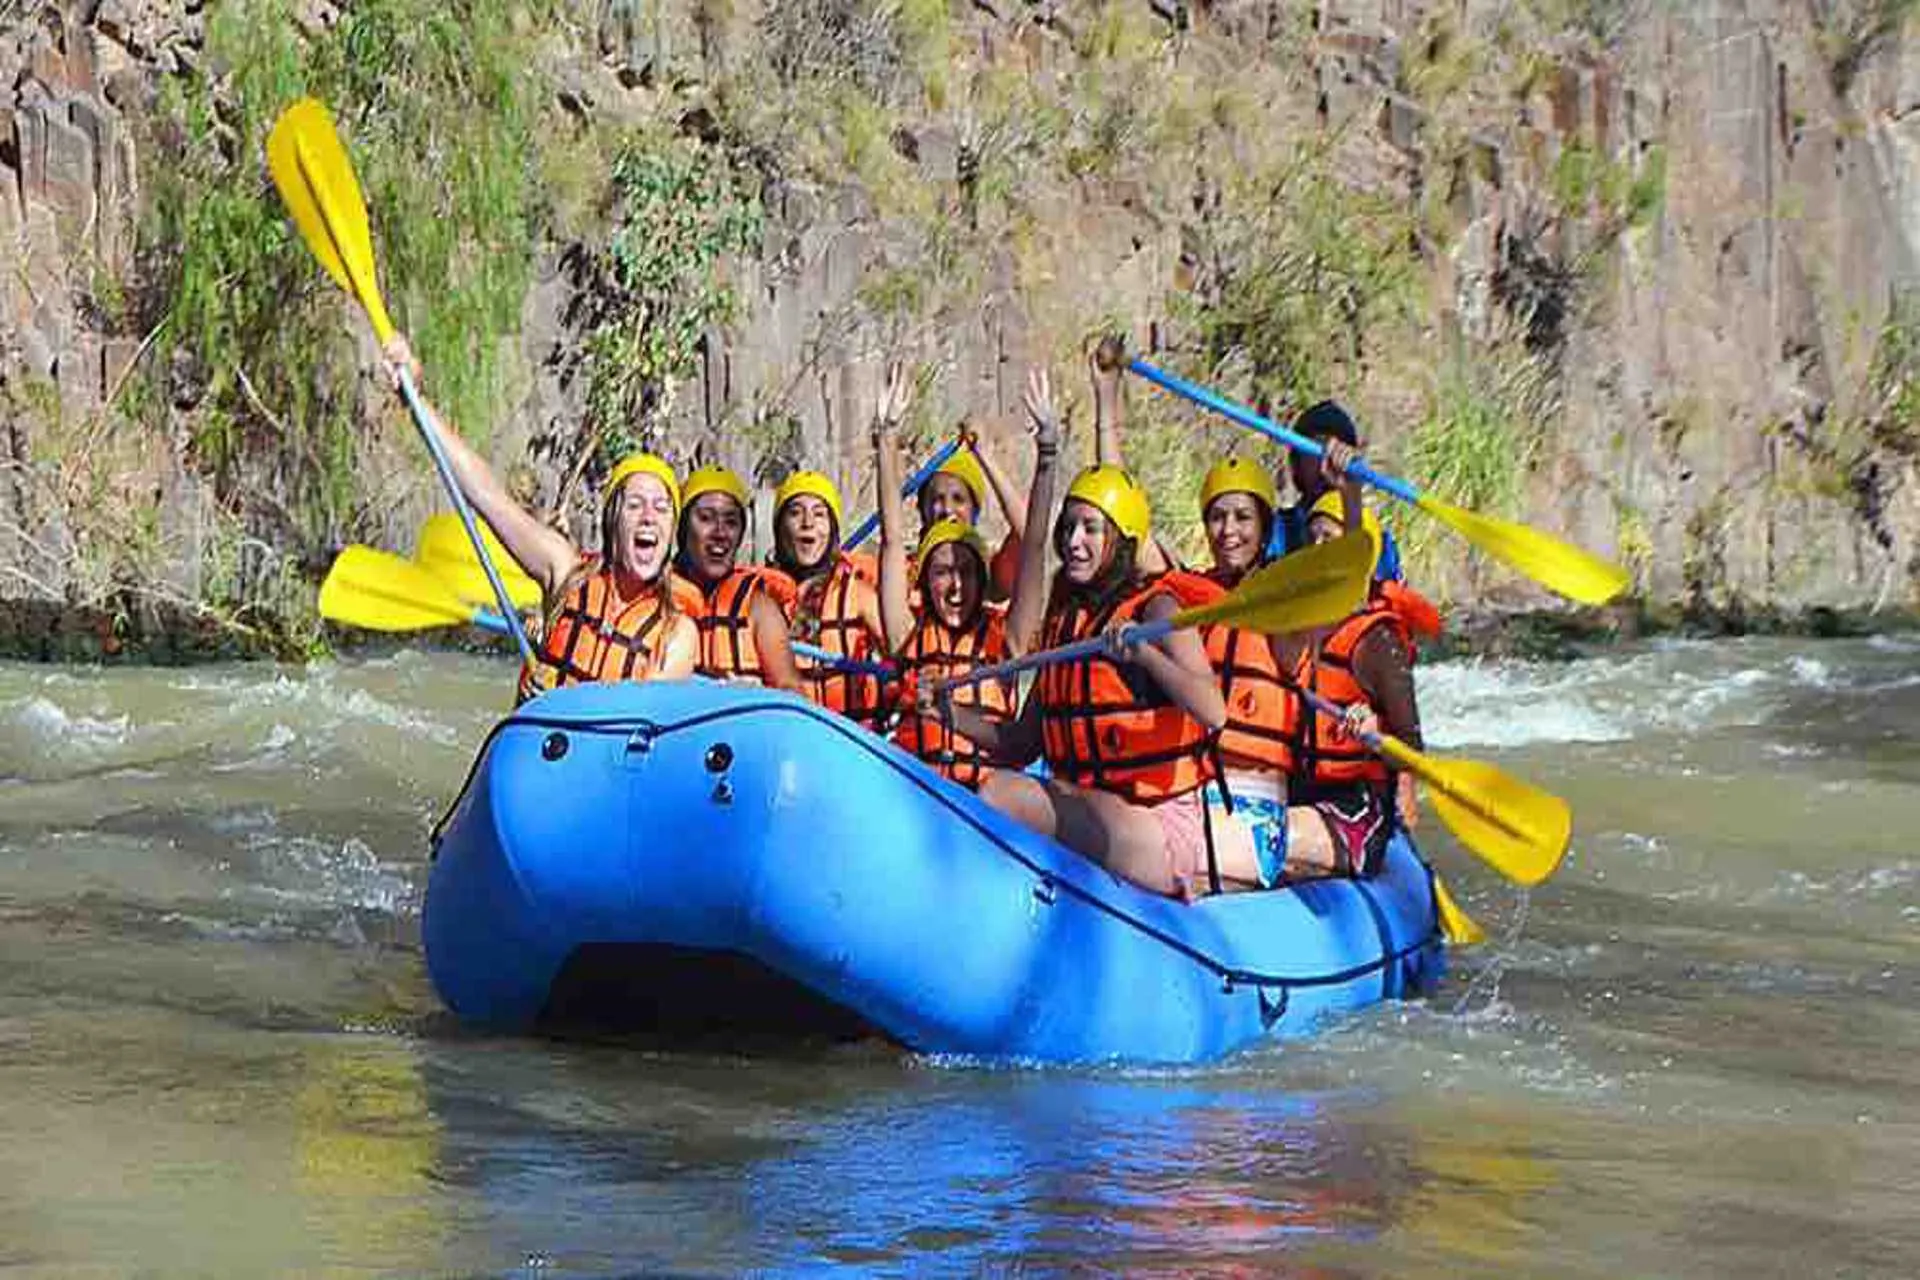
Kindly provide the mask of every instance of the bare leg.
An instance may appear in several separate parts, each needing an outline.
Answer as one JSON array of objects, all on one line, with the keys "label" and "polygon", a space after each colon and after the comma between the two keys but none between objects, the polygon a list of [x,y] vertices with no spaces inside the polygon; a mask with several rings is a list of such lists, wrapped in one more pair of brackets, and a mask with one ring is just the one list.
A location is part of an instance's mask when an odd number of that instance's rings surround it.
[{"label": "bare leg", "polygon": [[1058,780],[1039,781],[1018,773],[995,771],[983,783],[979,791],[983,800],[1036,832],[1051,837],[1119,875],[1154,892],[1176,897],[1180,890],[1171,874],[1164,833],[1154,815],[1111,794],[1078,788]]},{"label": "bare leg", "polygon": [[1056,836],[1057,823],[1050,795],[1041,782],[1020,772],[1008,770],[992,770],[982,780],[978,793],[983,801],[1032,830],[1049,837]]},{"label": "bare leg", "polygon": [[1336,854],[1333,834],[1322,814],[1310,805],[1289,806],[1287,811],[1288,841],[1284,873],[1291,881],[1323,878],[1339,874],[1343,862]]}]

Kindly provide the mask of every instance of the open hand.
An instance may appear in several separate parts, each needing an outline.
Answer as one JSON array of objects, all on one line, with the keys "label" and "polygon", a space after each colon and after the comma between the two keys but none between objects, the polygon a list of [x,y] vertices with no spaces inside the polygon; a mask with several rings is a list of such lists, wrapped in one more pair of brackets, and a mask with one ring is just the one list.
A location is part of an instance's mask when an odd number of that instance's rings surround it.
[{"label": "open hand", "polygon": [[1049,376],[1044,367],[1037,366],[1029,370],[1024,405],[1029,418],[1036,447],[1044,456],[1058,451],[1061,437],[1058,415],[1055,405]]},{"label": "open hand", "polygon": [[887,383],[882,395],[876,415],[875,432],[888,431],[898,427],[903,420],[910,406],[913,392],[913,381],[905,365],[896,363],[890,367]]}]

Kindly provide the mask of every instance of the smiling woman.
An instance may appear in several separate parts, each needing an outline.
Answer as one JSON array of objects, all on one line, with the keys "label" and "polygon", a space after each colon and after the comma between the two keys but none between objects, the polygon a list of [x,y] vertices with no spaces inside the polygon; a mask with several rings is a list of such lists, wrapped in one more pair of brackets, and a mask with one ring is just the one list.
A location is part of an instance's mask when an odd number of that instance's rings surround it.
[{"label": "smiling woman", "polygon": [[[838,489],[825,474],[803,469],[788,476],[775,492],[775,566],[793,579],[796,589],[786,609],[793,637],[814,645],[834,656],[864,662],[885,647],[877,594],[840,546],[843,508]],[[881,686],[873,676],[822,663],[803,671],[804,691],[817,703],[871,727],[885,718]]]},{"label": "smiling woman", "polygon": [[677,571],[697,590],[700,605],[695,615],[700,637],[699,673],[714,678],[752,681],[796,691],[801,685],[793,658],[787,624],[779,601],[792,598],[793,585],[780,570],[744,568],[737,564],[748,521],[749,491],[740,477],[725,467],[707,466],[689,474],[684,490],[684,507],[679,520]]},{"label": "smiling woman", "polygon": [[[421,425],[445,453],[460,490],[498,534],[511,558],[541,587],[547,623],[535,662],[523,664],[518,689],[522,702],[552,687],[589,681],[686,678],[694,673],[701,648],[696,624],[675,604],[670,567],[673,534],[682,499],[672,466],[652,454],[634,453],[614,467],[602,491],[598,553],[585,552],[517,503],[488,466],[422,397]],[[418,382],[419,370],[405,336],[395,335],[385,349],[396,387],[407,372]]]}]

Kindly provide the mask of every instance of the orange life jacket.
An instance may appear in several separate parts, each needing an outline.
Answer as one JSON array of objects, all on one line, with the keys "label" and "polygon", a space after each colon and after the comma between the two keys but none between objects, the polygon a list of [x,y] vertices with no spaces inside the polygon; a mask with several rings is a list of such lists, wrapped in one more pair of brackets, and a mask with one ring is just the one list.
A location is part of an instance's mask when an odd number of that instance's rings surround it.
[{"label": "orange life jacket", "polygon": [[694,617],[700,636],[699,674],[718,679],[741,677],[765,681],[753,629],[752,605],[765,592],[762,577],[751,569],[736,568],[711,588],[701,592],[698,608],[687,611]]},{"label": "orange life jacket", "polygon": [[[1399,615],[1390,604],[1376,596],[1342,623],[1319,645],[1310,647],[1301,656],[1294,676],[1298,684],[1341,706],[1370,701],[1354,672],[1353,657],[1362,640],[1382,626],[1412,655],[1413,646]],[[1333,718],[1316,712],[1311,715],[1310,728],[1302,734],[1292,776],[1301,782],[1316,785],[1339,785],[1359,782],[1383,784],[1389,780],[1389,767],[1359,741],[1338,732]]]},{"label": "orange life jacket", "polygon": [[1229,718],[1217,741],[1223,767],[1291,773],[1302,728],[1302,703],[1296,691],[1283,679],[1266,634],[1218,625],[1201,628],[1209,662],[1220,682]]},{"label": "orange life jacket", "polygon": [[[788,613],[792,639],[814,644],[836,655],[872,662],[885,648],[864,619],[877,611],[877,597],[873,587],[858,577],[849,558],[839,554],[832,568],[800,584]],[[879,680],[870,675],[834,671],[802,660],[801,673],[805,693],[819,704],[873,728],[884,714]]]},{"label": "orange life jacket", "polygon": [[[1006,614],[1003,608],[983,606],[974,627],[955,633],[930,613],[921,616],[896,658],[914,681],[945,681],[983,666],[1003,661],[1009,656],[1005,632]],[[938,714],[924,715],[908,707],[893,736],[895,742],[947,777],[964,786],[976,789],[985,771],[995,763],[977,744],[952,730]],[[988,719],[1004,723],[1013,715],[1015,696],[1013,681],[987,680],[953,689],[953,703],[973,707]]]},{"label": "orange life jacket", "polygon": [[[614,570],[596,567],[567,589],[548,622],[538,650],[539,670],[522,667],[518,695],[522,702],[545,689],[578,683],[651,678],[658,666],[663,614],[661,588],[654,588],[627,602],[617,601],[614,589]],[[678,600],[681,589],[670,586]]]},{"label": "orange life jacket", "polygon": [[[1268,638],[1262,633],[1216,624],[1200,628],[1208,659],[1220,683],[1229,721],[1216,742],[1222,767],[1253,772],[1291,772],[1302,727],[1303,705],[1296,691],[1283,678]],[[1230,589],[1215,570],[1203,576],[1221,595]]]},{"label": "orange life jacket", "polygon": [[[1208,749],[1210,734],[1166,695],[1152,676],[1133,664],[1117,664],[1104,655],[1041,668],[1032,694],[1039,702],[1044,751],[1054,775],[1081,787],[1109,791],[1137,804],[1151,804],[1194,791],[1213,775]],[[1051,608],[1043,626],[1042,648],[1053,648],[1103,633],[1114,620],[1135,620],[1152,596],[1171,592],[1178,600],[1186,594],[1197,576],[1177,573],[1163,575],[1103,610],[1065,602]]]}]

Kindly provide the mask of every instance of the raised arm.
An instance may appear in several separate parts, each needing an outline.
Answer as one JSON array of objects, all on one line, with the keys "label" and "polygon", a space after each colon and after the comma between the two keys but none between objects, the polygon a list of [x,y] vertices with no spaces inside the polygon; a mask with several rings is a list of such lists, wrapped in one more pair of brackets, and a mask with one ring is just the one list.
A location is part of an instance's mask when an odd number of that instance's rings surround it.
[{"label": "raised arm", "polygon": [[1350,534],[1363,529],[1363,503],[1360,483],[1350,470],[1352,463],[1361,459],[1360,451],[1337,438],[1326,441],[1326,452],[1322,460],[1323,471],[1340,491],[1343,509],[1343,534]]},{"label": "raised arm", "polygon": [[1030,369],[1024,405],[1032,427],[1036,453],[1033,481],[1026,505],[1019,569],[1008,616],[1006,632],[1009,652],[1016,657],[1031,651],[1038,642],[1049,592],[1047,553],[1052,540],[1049,524],[1052,518],[1061,432],[1051,393],[1050,379],[1043,368]]},{"label": "raised arm", "polygon": [[910,384],[901,365],[892,369],[873,426],[881,536],[879,599],[880,620],[887,652],[898,653],[907,642],[915,625],[910,606],[911,583],[898,445],[897,429],[910,401]]},{"label": "raised arm", "polygon": [[1090,358],[1094,400],[1096,461],[1103,465],[1125,466],[1122,438],[1125,414],[1123,378],[1126,361],[1124,345],[1119,337],[1110,335],[1099,340]]},{"label": "raised arm", "polygon": [[969,427],[968,442],[987,478],[995,503],[1012,534],[1018,537],[1025,528],[1026,520],[1025,505],[1011,479],[997,463],[979,439],[978,434]]},{"label": "raised arm", "polygon": [[[517,564],[551,596],[574,570],[582,555],[565,537],[543,523],[514,500],[486,462],[442,418],[437,409],[421,395],[425,424],[445,453],[461,491],[495,533]],[[417,387],[420,380],[419,366],[404,336],[396,333],[384,350],[397,392],[401,368],[413,373]]]},{"label": "raised arm", "polygon": [[[1125,417],[1123,382],[1127,359],[1123,340],[1110,334],[1100,340],[1090,358],[1094,394],[1095,416],[1096,460],[1103,465],[1127,467],[1122,439]],[[1173,559],[1155,537],[1137,551],[1140,570],[1150,575],[1166,572],[1173,567]]]}]

